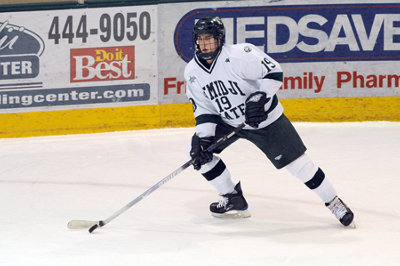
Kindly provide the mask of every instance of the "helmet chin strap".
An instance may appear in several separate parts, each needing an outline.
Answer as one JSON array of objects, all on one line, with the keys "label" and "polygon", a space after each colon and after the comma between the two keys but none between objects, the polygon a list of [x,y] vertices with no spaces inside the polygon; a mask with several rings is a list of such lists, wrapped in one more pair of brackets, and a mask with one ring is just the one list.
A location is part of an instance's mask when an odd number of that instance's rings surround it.
[{"label": "helmet chin strap", "polygon": [[213,52],[208,53],[204,53],[198,52],[197,56],[205,60],[214,60],[217,55],[219,52],[221,48],[220,46],[218,49],[217,49]]}]

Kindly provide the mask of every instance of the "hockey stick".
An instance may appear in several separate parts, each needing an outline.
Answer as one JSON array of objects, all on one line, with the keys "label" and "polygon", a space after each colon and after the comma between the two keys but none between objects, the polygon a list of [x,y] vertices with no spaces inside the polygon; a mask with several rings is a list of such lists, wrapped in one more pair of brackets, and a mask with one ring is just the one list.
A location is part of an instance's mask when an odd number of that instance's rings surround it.
[{"label": "hockey stick", "polygon": [[[139,196],[130,202],[106,219],[97,221],[83,220],[72,220],[68,222],[67,227],[70,229],[85,229],[89,228],[89,233],[92,233],[96,228],[104,226],[110,222],[147,196],[177,175],[187,168],[193,163],[191,159],[184,164],[151,187]],[[207,151],[211,152],[246,126],[243,122],[230,133],[224,136],[219,139],[214,143],[207,148]]]}]

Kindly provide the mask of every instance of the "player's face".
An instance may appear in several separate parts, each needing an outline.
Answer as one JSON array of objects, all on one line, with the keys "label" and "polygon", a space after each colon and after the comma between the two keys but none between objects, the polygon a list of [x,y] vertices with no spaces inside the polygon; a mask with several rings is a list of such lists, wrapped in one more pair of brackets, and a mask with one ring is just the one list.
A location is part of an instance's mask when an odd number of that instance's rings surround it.
[{"label": "player's face", "polygon": [[199,34],[197,37],[197,41],[200,47],[201,52],[204,53],[209,53],[213,52],[217,49],[218,45],[217,41],[212,34],[208,34],[207,33],[203,34]]}]

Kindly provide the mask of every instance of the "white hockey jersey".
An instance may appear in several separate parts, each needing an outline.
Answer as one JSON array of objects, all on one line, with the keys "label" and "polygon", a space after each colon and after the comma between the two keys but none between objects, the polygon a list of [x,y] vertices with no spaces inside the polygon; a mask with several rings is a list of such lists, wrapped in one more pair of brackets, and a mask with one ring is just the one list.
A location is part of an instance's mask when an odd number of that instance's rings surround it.
[{"label": "white hockey jersey", "polygon": [[[268,113],[268,118],[259,125],[259,129],[265,127],[273,122],[280,117],[283,112],[283,106],[279,103],[276,93],[281,86],[283,77],[282,70],[279,64],[273,59],[261,51],[253,45],[248,43],[233,45],[224,45],[210,66],[196,56],[187,65],[184,73],[187,89],[187,95],[193,106],[194,114],[196,121],[196,133],[199,137],[214,136],[216,125],[220,119],[224,122],[234,127],[238,126],[245,121],[245,101],[250,94],[257,91],[264,91],[270,99],[264,108]],[[244,129],[255,129],[247,125]]]}]

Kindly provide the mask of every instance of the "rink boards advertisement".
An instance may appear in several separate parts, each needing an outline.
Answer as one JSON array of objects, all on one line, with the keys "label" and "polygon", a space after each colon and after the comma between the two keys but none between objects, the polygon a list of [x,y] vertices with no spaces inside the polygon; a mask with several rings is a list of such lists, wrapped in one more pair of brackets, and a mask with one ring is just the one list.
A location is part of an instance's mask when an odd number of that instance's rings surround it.
[{"label": "rink boards advertisement", "polygon": [[12,12],[0,12],[0,137],[5,137],[97,132],[194,125],[192,108],[186,96],[186,86],[183,75],[186,64],[194,56],[192,34],[193,24],[202,16],[220,16],[225,26],[227,44],[251,43],[278,61],[284,70],[283,84],[278,93],[287,115],[293,121],[327,121],[400,120],[400,3],[396,0],[378,1],[368,0],[360,1],[338,0],[323,4],[316,0],[300,0],[256,1],[203,1],[131,6]]},{"label": "rink boards advertisement", "polygon": [[[255,2],[251,4],[234,1],[228,6],[223,2],[207,3],[206,8],[202,7],[197,3],[182,5],[174,9],[175,16],[165,10],[170,10],[170,6],[159,6],[159,20],[164,21],[174,21],[170,18],[176,17],[175,22],[162,33],[159,39],[159,51],[161,57],[169,51],[174,50],[177,56],[170,58],[174,65],[180,66],[178,74],[163,65],[159,66],[160,82],[164,88],[160,93],[160,98],[166,103],[184,101],[183,73],[185,65],[194,55],[191,31],[196,20],[204,16],[219,16],[226,27],[226,44],[251,43],[281,63],[284,73],[284,83],[278,94],[281,99],[290,98],[370,97],[379,96],[400,96],[400,74],[397,70],[400,66],[400,3],[373,3],[313,4],[310,0],[308,5],[279,5],[288,1],[277,1],[273,3]],[[174,36],[171,44],[170,35]]]},{"label": "rink boards advertisement", "polygon": [[156,23],[154,6],[132,6],[121,8],[99,8],[41,11],[6,13],[0,13],[0,112],[19,112],[84,108],[152,104],[157,103],[157,81],[155,77],[156,63]]}]

